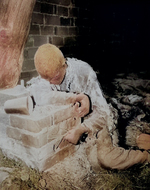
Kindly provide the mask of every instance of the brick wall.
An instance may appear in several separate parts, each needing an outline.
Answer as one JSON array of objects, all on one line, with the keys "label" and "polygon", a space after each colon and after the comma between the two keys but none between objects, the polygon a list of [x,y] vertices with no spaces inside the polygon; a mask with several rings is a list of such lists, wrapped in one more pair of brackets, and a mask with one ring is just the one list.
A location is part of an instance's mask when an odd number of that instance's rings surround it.
[{"label": "brick wall", "polygon": [[[86,46],[86,50],[90,45],[89,38],[90,40],[91,22],[89,21],[90,15],[90,8],[89,3],[82,3],[78,0],[37,0],[33,11],[31,25],[28,40],[25,47],[24,54],[24,59],[21,76],[20,78],[26,81],[33,77],[37,75],[34,65],[34,55],[36,51],[39,46],[45,43],[50,43],[54,44],[60,48],[65,56],[82,58],[85,52],[84,50]],[[78,50],[80,46],[80,51]]]},{"label": "brick wall", "polygon": [[[43,171],[51,167],[76,152],[80,145],[79,146],[75,146],[69,143],[67,147],[66,145],[60,149],[58,146],[61,140],[66,133],[73,128],[81,124],[81,118],[76,118],[74,114],[74,108],[72,104],[69,100],[75,95],[71,93],[59,92],[53,92],[51,95],[52,105],[50,101],[47,106],[35,106],[34,110],[30,112],[30,115],[21,114],[14,113],[10,107],[12,102],[16,101],[15,105],[16,109],[21,111],[24,106],[24,108],[28,105],[25,103],[20,105],[20,98],[28,96],[29,92],[25,89],[18,85],[16,88],[3,90],[0,91],[0,125],[1,129],[0,138],[0,147],[7,157],[18,160],[18,159],[23,161],[30,167],[38,169],[39,171]],[[9,114],[5,114],[10,110]]]},{"label": "brick wall", "polygon": [[[99,71],[101,73],[98,77],[103,76],[104,81],[109,80],[109,77],[118,72],[145,70],[149,64],[150,58],[149,54],[150,48],[150,40],[149,36],[150,30],[150,11],[149,13],[150,5],[147,1],[138,1],[132,2],[128,0],[124,1],[112,0],[114,1],[106,0],[99,1],[85,0],[37,0],[33,13],[29,37],[25,47],[24,56],[25,59],[23,65],[21,77],[26,80],[36,75],[33,59],[35,53],[38,47],[43,44],[49,42],[58,46],[62,51],[65,56],[74,57],[88,62],[94,69]],[[140,67],[142,62],[142,68]],[[99,77],[100,82],[102,81]]]}]

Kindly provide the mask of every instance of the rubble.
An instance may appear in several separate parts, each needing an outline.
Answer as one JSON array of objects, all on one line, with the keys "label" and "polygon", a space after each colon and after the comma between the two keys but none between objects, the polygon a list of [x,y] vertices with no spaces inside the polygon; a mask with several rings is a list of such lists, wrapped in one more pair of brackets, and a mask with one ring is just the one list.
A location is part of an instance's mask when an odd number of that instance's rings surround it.
[{"label": "rubble", "polygon": [[[149,104],[150,98],[150,80],[148,79],[139,78],[137,74],[135,74],[131,73],[126,76],[115,78],[113,82],[114,88],[114,94],[113,98],[109,97],[109,100],[112,104],[118,111],[119,115],[118,129],[120,134],[119,138],[121,143],[121,146],[123,146],[127,148],[139,149],[143,150],[144,147],[139,146],[137,139],[141,133],[147,134],[146,138],[147,137],[150,141],[150,126],[149,122],[150,110]],[[145,149],[147,149],[146,140],[145,142]]]}]

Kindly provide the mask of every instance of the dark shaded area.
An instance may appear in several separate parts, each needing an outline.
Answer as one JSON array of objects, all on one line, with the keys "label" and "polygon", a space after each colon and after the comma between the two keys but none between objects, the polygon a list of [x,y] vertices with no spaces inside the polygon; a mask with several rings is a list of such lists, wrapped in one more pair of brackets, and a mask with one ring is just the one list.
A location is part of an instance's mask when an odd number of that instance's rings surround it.
[{"label": "dark shaded area", "polygon": [[[150,18],[150,4],[144,1],[138,2],[134,2],[134,3],[127,1],[123,3],[115,2],[117,3],[106,3],[100,4],[96,7],[94,7],[94,13],[95,21],[94,25],[98,27],[96,29],[97,35],[92,36],[99,36],[98,40],[92,39],[97,42],[96,47],[97,49],[99,46],[99,53],[96,58],[97,62],[96,67],[99,65],[98,62],[99,61],[103,63],[102,69],[106,70],[111,73],[112,71],[117,72],[125,72],[143,70],[147,69],[147,65],[150,59],[149,55],[150,49],[149,44],[150,46],[150,40],[149,36],[150,30],[150,26],[149,22]],[[95,24],[98,23],[98,25]]]},{"label": "dark shaded area", "polygon": [[[74,46],[70,46],[70,50],[74,56],[89,63],[93,67],[95,71],[98,71],[98,78],[100,82],[105,95],[113,98],[115,89],[112,83],[114,79],[118,73],[123,73],[126,75],[131,72],[138,73],[139,77],[142,72],[144,73],[143,77],[149,78],[149,71],[150,54],[150,1],[130,1],[128,0],[124,1],[114,0],[110,1],[106,0],[98,1],[73,0],[73,2],[77,8],[76,13],[77,18],[75,23],[78,28],[79,32],[77,37],[74,42]],[[136,110],[131,110],[130,118],[124,119],[120,117],[118,121],[118,126],[122,126],[119,129],[119,134],[120,146],[127,148],[125,144],[126,131],[126,127],[130,121],[138,114],[138,110],[134,109]],[[65,54],[67,54],[68,50],[67,44],[63,49]]]},{"label": "dark shaded area", "polygon": [[[127,149],[131,148],[131,144],[128,144],[127,135],[129,139],[129,132],[127,132],[130,127],[130,132],[132,140],[134,139],[134,134],[131,133],[133,132],[136,134],[133,128],[141,131],[141,133],[149,134],[149,129],[150,116],[149,97],[150,91],[149,84],[150,80],[149,78],[150,74],[148,70],[144,72],[137,72],[127,73],[129,74],[124,73],[116,75],[116,78],[113,79],[109,81],[105,81],[102,85],[103,90],[106,97],[107,102],[112,104],[112,105],[118,112],[118,123],[117,125],[119,141],[119,146],[123,147]],[[129,95],[133,96],[136,95],[136,96],[141,98],[141,100],[133,103],[131,103],[127,97],[131,96]],[[146,127],[147,124],[147,129],[143,127],[141,129],[140,127],[145,125],[141,122],[144,122]],[[133,149],[137,149],[137,148],[134,144],[132,148]],[[141,115],[142,115],[142,119],[136,119]],[[137,123],[135,122],[138,121]]]},{"label": "dark shaded area", "polygon": [[94,69],[100,71],[100,76],[104,76],[105,80],[114,77],[115,73],[126,72],[132,72],[144,71],[148,69],[150,58],[150,36],[149,38],[150,30],[150,1],[106,1],[95,1],[87,0],[89,1],[72,0],[75,4],[79,11],[76,13],[78,16],[76,20],[76,24],[79,30],[79,35],[76,40],[76,45],[69,48],[73,54],[73,56],[86,61],[93,66]]}]

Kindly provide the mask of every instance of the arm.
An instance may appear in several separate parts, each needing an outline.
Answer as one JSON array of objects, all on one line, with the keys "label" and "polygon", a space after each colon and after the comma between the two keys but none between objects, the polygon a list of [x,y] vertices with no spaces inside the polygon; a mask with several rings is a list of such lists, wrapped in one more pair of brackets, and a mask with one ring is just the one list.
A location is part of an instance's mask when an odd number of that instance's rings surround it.
[{"label": "arm", "polygon": [[110,110],[105,98],[104,97],[99,83],[95,72],[93,71],[91,71],[88,78],[85,92],[90,98],[91,110],[92,110],[90,114],[85,117],[84,116],[84,120],[83,124],[91,130],[93,134],[95,134],[104,127],[105,127],[108,125],[108,121],[110,114]]},{"label": "arm", "polygon": [[74,128],[68,131],[67,135],[64,137],[64,142],[65,140],[73,144],[77,144],[80,138],[83,133],[87,133],[91,131],[87,128],[87,127],[82,124],[78,126],[77,126]]},{"label": "arm", "polygon": [[90,113],[91,106],[90,97],[89,99],[88,95],[81,93],[76,95],[75,111],[76,112],[75,115],[77,115],[79,117],[83,117]]},{"label": "arm", "polygon": [[76,94],[72,93],[68,93],[59,91],[56,86],[51,84],[47,81],[44,79],[39,78],[41,77],[37,77],[33,83],[28,87],[27,88],[28,92],[29,91],[31,98],[32,96],[34,100],[36,105],[41,106],[47,105],[50,104],[58,104],[62,105],[67,104],[74,104],[76,101]]},{"label": "arm", "polygon": [[[107,117],[109,114],[109,109],[105,100],[103,96],[97,80],[96,76],[94,72],[91,72],[91,76],[90,74],[86,85],[85,95],[84,93],[77,94],[76,99],[76,103],[74,107],[75,112],[74,115],[78,117],[84,117],[84,122],[80,125],[82,126],[78,126],[72,130],[68,132],[69,133],[65,136],[65,140],[69,141],[71,143],[76,144],[80,138],[81,135],[86,132],[95,134],[103,127],[107,125]],[[91,108],[93,109],[91,112]],[[93,103],[94,105],[91,104]],[[84,127],[84,131],[83,129]]]},{"label": "arm", "polygon": [[79,117],[84,117],[91,113],[93,109],[93,106],[99,108],[99,110],[107,110],[108,113],[108,106],[106,101],[104,97],[99,83],[95,72],[91,69],[89,73],[88,74],[88,78],[86,74],[85,77],[88,80],[82,80],[85,82],[80,85],[85,87],[82,89],[82,93],[78,94],[77,94],[76,98],[76,102],[79,102],[80,104],[79,108],[75,110],[77,112]]},{"label": "arm", "polygon": [[[69,130],[67,134],[64,138],[64,141],[67,141],[73,144],[77,144],[80,138],[83,133],[89,133],[87,134],[97,136],[98,133],[103,127],[106,128],[107,116],[107,115],[104,111],[98,112],[95,107],[94,108],[93,112],[86,117],[84,118],[84,122],[79,125],[74,127],[73,129]],[[78,106],[76,103],[77,108],[76,108],[77,110]]]}]

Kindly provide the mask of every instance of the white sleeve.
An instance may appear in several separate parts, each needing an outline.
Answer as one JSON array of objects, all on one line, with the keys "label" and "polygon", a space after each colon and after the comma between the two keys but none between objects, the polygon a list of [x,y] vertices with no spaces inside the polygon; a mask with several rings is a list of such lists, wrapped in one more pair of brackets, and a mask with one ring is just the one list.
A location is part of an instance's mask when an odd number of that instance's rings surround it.
[{"label": "white sleeve", "polygon": [[74,103],[76,94],[72,93],[68,93],[59,91],[59,85],[55,85],[51,84],[47,81],[43,79],[39,79],[41,80],[38,80],[33,83],[27,88],[31,97],[32,95],[37,106],[42,106],[51,104],[60,105],[70,104]]},{"label": "white sleeve", "polygon": [[36,104],[36,105],[41,106],[48,104],[50,95],[54,89],[56,92],[55,86],[51,84],[47,81],[39,77],[32,79],[28,83],[30,86],[27,87],[27,89],[29,92],[30,96],[33,96],[34,100]]},{"label": "white sleeve", "polygon": [[89,75],[87,83],[87,86],[85,92],[86,93],[88,94],[91,100],[92,106],[93,109],[93,105],[94,106],[101,110],[102,112],[102,110],[108,112],[109,108],[108,109],[108,105],[105,98],[104,97],[99,83],[95,72],[92,70]]},{"label": "white sleeve", "polygon": [[39,82],[39,84],[32,84],[28,89],[30,93],[30,96],[33,96],[34,100],[36,103],[36,105],[40,106],[45,105],[47,104],[49,95],[50,94],[52,90],[50,90],[49,86],[46,84]]}]

